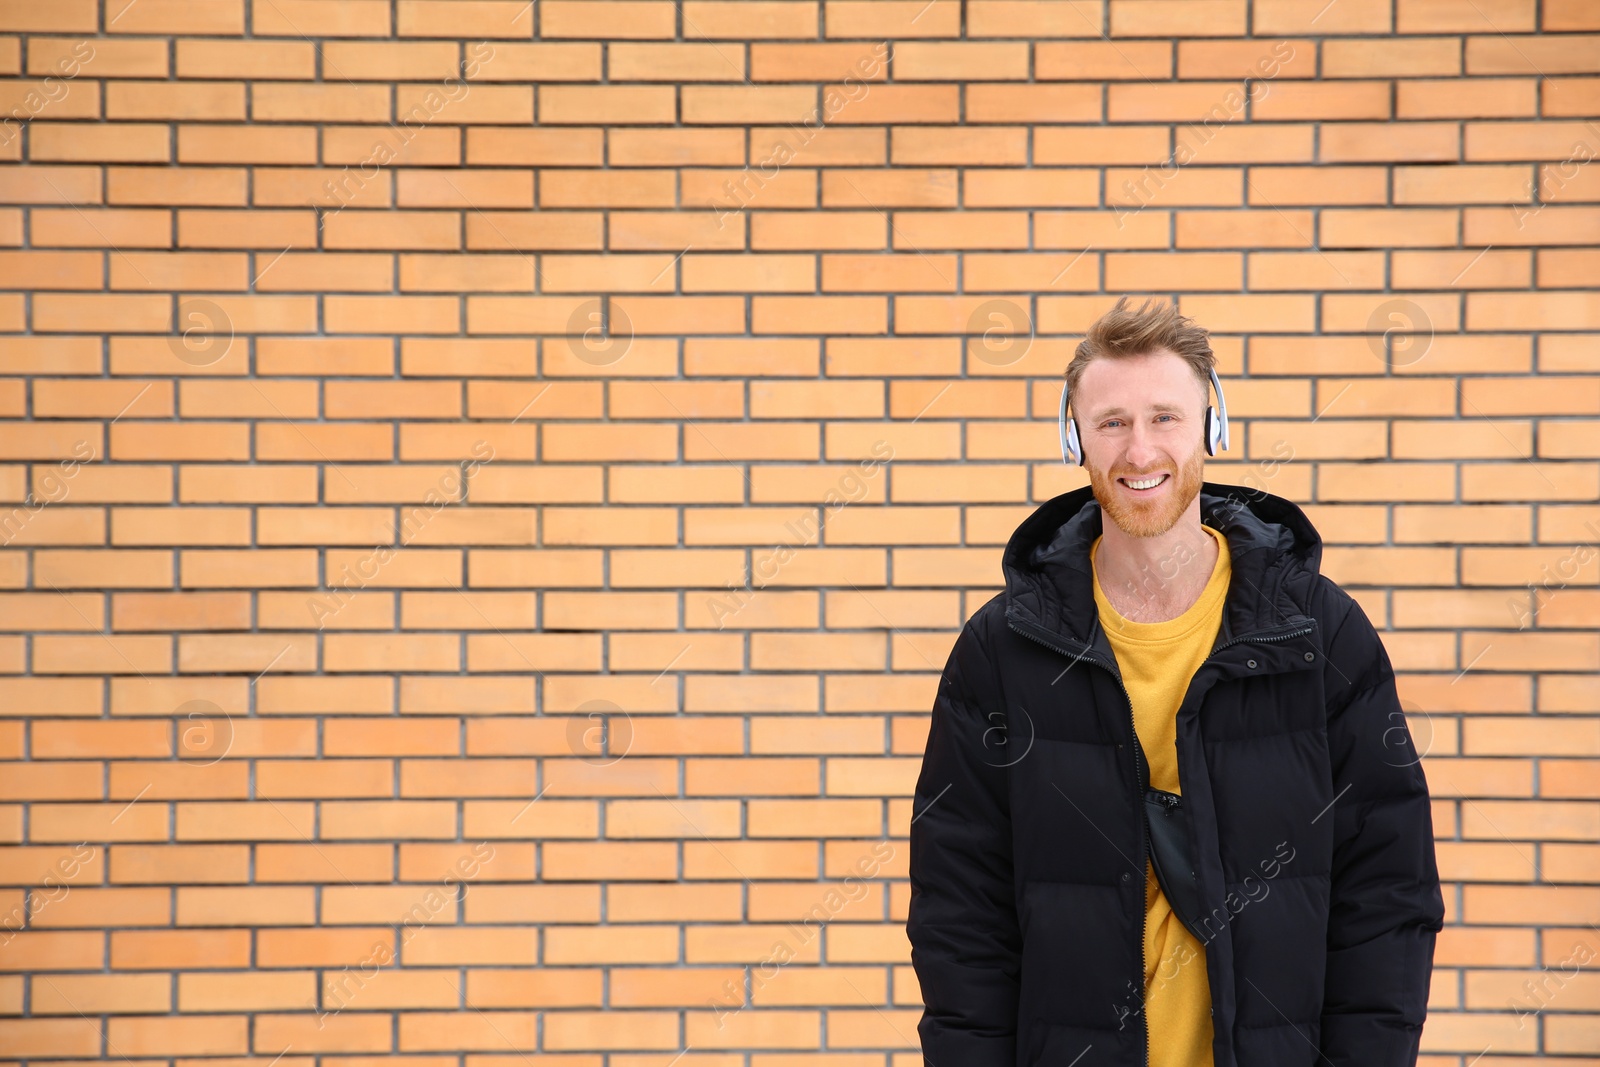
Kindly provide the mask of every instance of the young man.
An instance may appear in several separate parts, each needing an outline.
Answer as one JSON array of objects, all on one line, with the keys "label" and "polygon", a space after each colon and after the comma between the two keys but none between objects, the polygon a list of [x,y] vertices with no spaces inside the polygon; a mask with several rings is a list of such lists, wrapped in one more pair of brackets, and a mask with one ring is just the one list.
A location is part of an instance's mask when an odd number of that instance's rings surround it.
[{"label": "young man", "polygon": [[1204,457],[1227,445],[1226,410],[1208,409],[1208,384],[1221,391],[1206,331],[1167,305],[1130,308],[1125,297],[1090,329],[1069,367],[1062,405],[1063,452],[1087,468],[1091,485],[1048,500],[1017,528],[1002,555],[1005,589],[978,609],[956,638],[937,691],[911,822],[908,935],[926,1009],[918,1026],[925,1061],[934,1067],[1397,1067],[1415,1065],[1442,909],[1426,780],[1402,712],[1387,652],[1362,607],[1319,571],[1321,539],[1299,507],[1269,492],[1203,481]]}]

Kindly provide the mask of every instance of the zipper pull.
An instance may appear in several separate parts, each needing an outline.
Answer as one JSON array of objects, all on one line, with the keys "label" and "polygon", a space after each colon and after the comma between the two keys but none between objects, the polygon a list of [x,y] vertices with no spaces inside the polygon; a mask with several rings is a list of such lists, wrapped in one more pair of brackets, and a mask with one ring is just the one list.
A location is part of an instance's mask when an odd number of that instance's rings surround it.
[{"label": "zipper pull", "polygon": [[1181,803],[1181,797],[1166,791],[1152,790],[1152,792],[1159,803],[1163,805],[1165,809],[1164,814],[1170,814],[1171,810]]}]

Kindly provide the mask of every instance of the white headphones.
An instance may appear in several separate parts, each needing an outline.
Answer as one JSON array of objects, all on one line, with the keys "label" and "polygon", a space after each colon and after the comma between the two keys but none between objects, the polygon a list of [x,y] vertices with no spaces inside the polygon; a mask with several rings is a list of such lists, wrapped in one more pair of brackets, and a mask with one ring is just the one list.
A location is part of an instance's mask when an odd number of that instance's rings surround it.
[{"label": "white headphones", "polygon": [[[1225,401],[1219,380],[1213,367],[1210,372],[1210,379],[1218,400],[1217,407],[1208,406],[1205,415],[1205,440],[1208,455],[1216,455],[1219,447],[1225,451],[1229,447],[1228,424]],[[1068,386],[1064,382],[1061,396],[1059,420],[1059,428],[1064,462],[1070,465],[1084,465],[1085,457],[1075,417],[1068,420]]]}]

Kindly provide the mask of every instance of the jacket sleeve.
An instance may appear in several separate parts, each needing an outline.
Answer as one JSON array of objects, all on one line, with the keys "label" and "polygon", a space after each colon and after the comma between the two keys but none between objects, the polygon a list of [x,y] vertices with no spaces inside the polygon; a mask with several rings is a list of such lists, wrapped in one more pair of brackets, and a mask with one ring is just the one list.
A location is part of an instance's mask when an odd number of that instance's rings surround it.
[{"label": "jacket sleeve", "polygon": [[926,1063],[938,1067],[1015,1067],[1021,941],[1015,908],[1005,726],[998,711],[986,654],[970,623],[957,635],[934,700],[926,749],[916,786],[909,837],[909,899],[907,928],[912,962],[926,1007],[917,1027]]},{"label": "jacket sleeve", "polygon": [[1335,594],[1348,609],[1326,649],[1327,722],[1335,800],[1329,810],[1334,832],[1324,1000],[1321,1018],[1321,1052],[1332,1067],[1414,1067],[1429,995],[1436,934],[1443,926],[1444,908],[1437,869],[1427,782],[1399,701],[1392,666],[1380,638],[1360,605],[1341,590]]}]

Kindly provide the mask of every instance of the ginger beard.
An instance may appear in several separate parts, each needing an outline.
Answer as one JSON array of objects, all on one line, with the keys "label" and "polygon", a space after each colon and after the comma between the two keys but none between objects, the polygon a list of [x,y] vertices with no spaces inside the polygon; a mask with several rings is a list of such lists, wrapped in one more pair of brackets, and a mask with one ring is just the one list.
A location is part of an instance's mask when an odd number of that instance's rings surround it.
[{"label": "ginger beard", "polygon": [[[1145,498],[1118,482],[1119,477],[1137,480],[1141,473],[1129,467],[1111,472],[1098,468],[1091,459],[1087,466],[1094,495],[1105,513],[1125,533],[1133,537],[1153,537],[1162,535],[1174,526],[1199,494],[1204,477],[1204,450],[1197,445],[1166,481]],[[1166,471],[1172,468],[1164,464],[1155,469]]]}]

